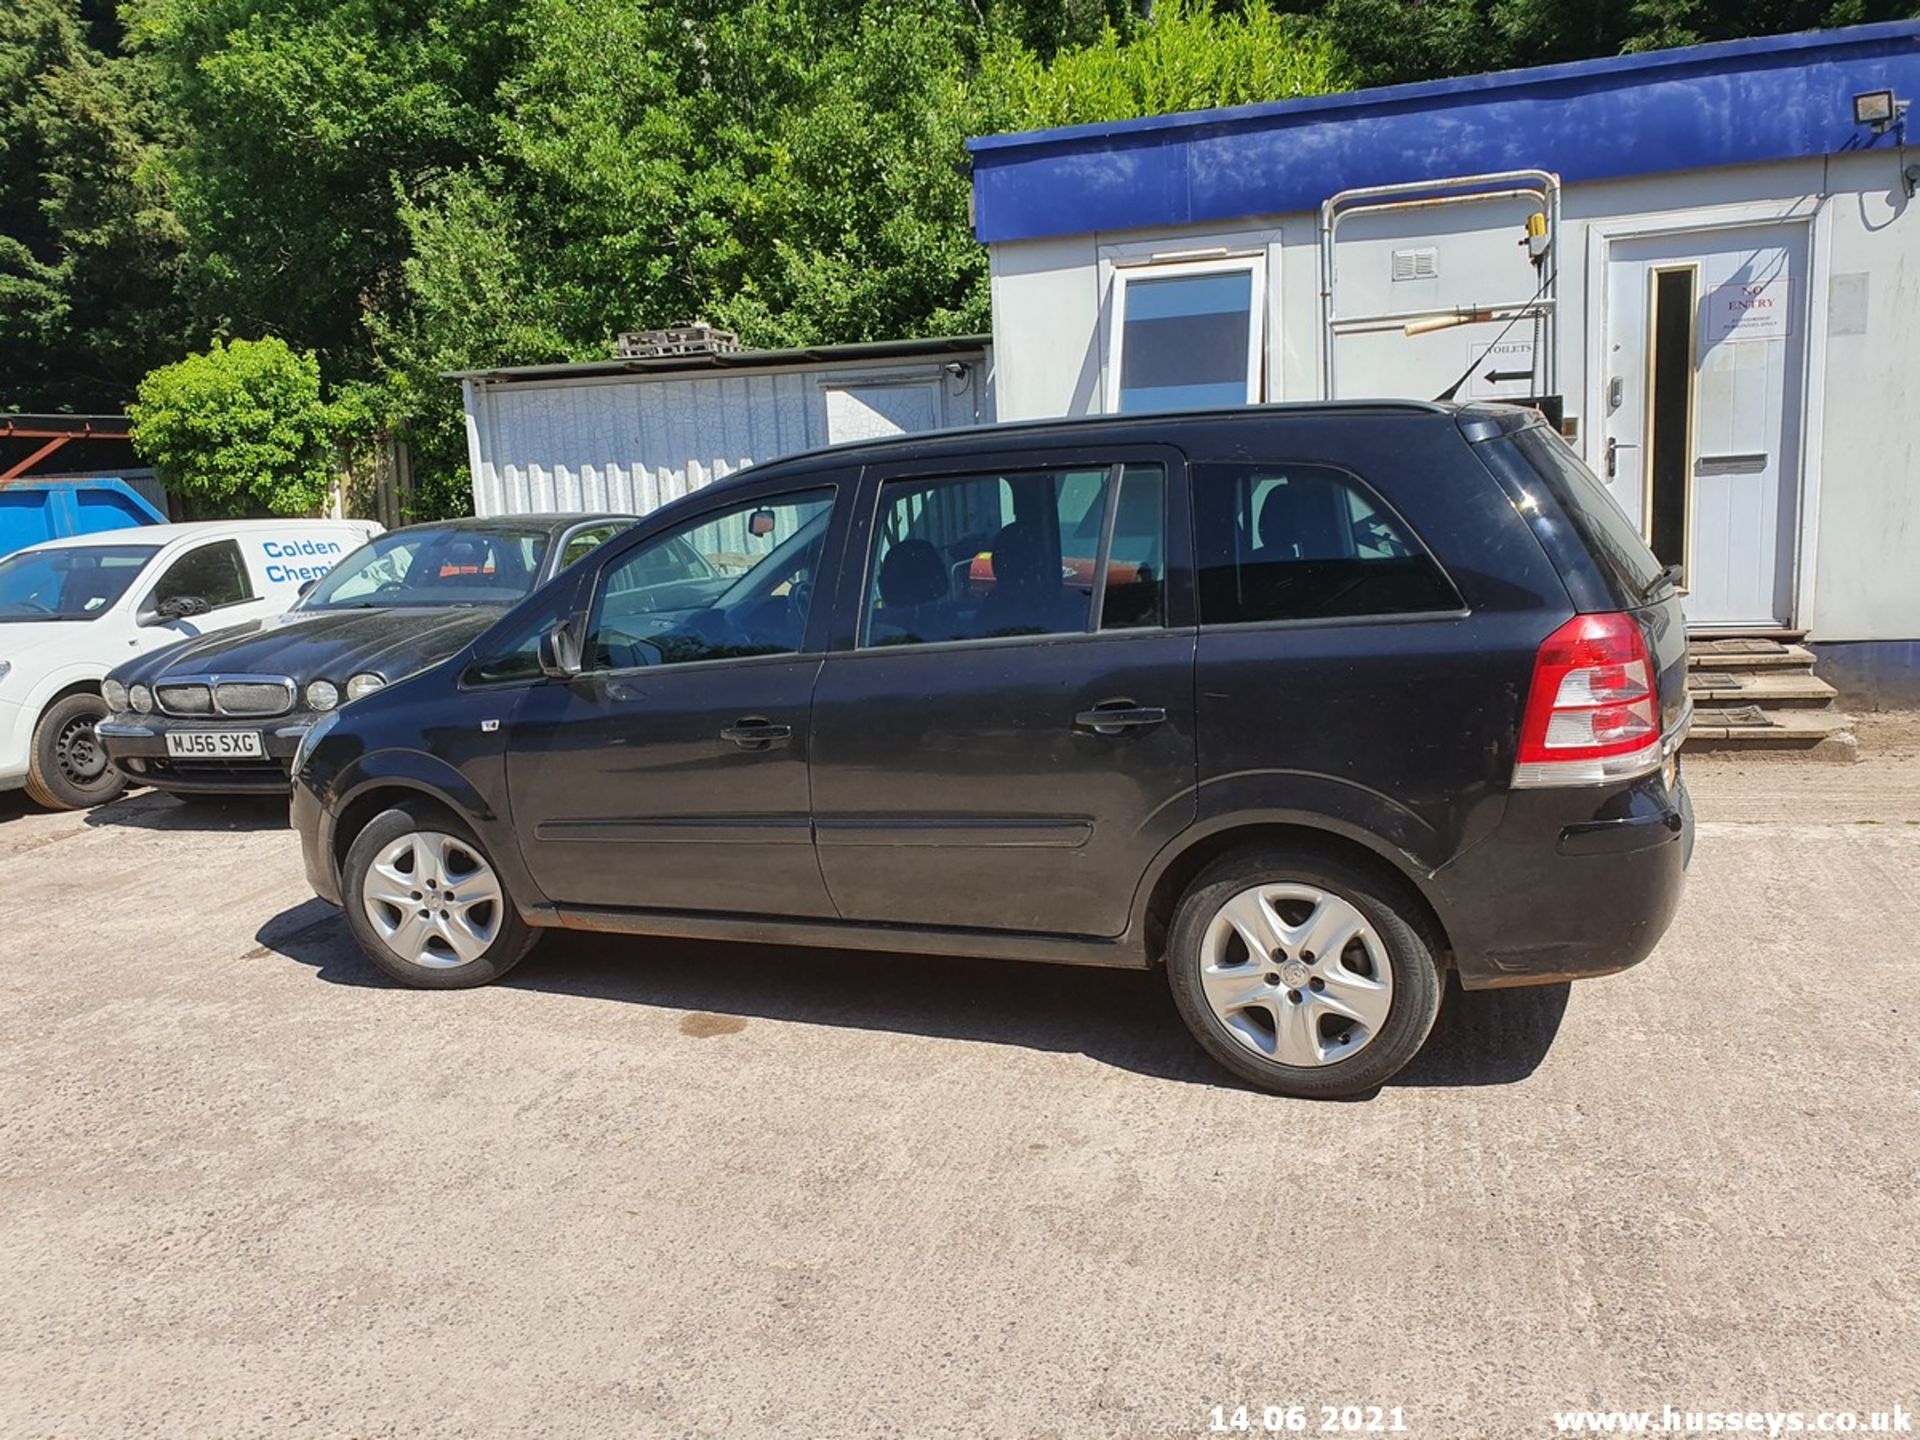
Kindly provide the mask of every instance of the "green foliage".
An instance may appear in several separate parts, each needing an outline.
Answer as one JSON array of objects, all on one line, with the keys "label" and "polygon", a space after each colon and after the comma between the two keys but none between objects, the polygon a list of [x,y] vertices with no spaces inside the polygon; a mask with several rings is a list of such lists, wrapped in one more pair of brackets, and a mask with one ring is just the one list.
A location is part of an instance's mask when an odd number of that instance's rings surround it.
[{"label": "green foliage", "polygon": [[1307,0],[1296,7],[1310,14],[1347,61],[1356,84],[1379,85],[1561,62],[1696,43],[1908,17],[1920,12],[1914,0]]},{"label": "green foliage", "polygon": [[204,514],[314,514],[326,499],[335,474],[334,453],[341,432],[366,419],[354,401],[330,404],[323,399],[319,361],[310,353],[297,353],[277,337],[256,341],[214,342],[208,351],[151,371],[139,384],[137,402],[129,408],[136,451],[159,467],[173,488]]},{"label": "green foliage", "polygon": [[190,237],[193,297],[199,312],[225,329],[277,333],[320,351],[347,373],[364,372],[369,363],[366,321],[403,303],[396,283],[407,240],[395,198],[475,159],[490,144],[490,100],[508,65],[508,26],[519,9],[517,0],[128,0],[130,43],[151,57],[164,100],[179,122],[179,140],[166,159],[175,201]]},{"label": "green foliage", "polygon": [[1323,32],[1296,16],[1279,14],[1257,0],[1233,14],[1218,12],[1200,0],[1170,0],[1155,7],[1151,21],[1124,34],[1109,25],[1091,45],[1060,54],[1048,65],[1023,46],[1000,44],[989,53],[975,88],[984,99],[983,118],[1006,122],[996,128],[1032,128],[1091,123],[1327,93],[1342,87],[1340,57]]},{"label": "green foliage", "polygon": [[89,45],[73,0],[11,0],[0,13],[0,410],[118,410],[142,372],[181,349],[186,316],[177,298],[181,235],[151,161],[165,120],[147,96],[144,62],[103,56]]}]

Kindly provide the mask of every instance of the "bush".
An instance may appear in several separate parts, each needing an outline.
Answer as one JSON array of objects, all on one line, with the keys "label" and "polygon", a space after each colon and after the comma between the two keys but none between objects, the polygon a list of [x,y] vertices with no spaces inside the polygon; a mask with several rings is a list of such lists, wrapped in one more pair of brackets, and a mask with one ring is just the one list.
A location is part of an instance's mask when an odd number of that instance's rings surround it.
[{"label": "bush", "polygon": [[334,479],[336,442],[351,418],[346,408],[323,400],[319,363],[312,353],[295,353],[284,341],[271,337],[256,341],[213,342],[210,350],[149,372],[138,387],[136,403],[129,407],[135,450],[158,467],[169,486],[199,512],[222,515],[317,513],[325,503]]}]

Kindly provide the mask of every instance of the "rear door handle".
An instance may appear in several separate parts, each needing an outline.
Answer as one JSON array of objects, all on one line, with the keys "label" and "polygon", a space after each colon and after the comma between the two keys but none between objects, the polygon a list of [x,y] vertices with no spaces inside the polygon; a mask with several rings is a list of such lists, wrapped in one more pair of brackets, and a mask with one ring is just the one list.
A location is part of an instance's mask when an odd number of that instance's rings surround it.
[{"label": "rear door handle", "polygon": [[732,742],[743,750],[760,751],[784,747],[792,738],[792,726],[770,722],[763,717],[753,716],[743,718],[720,731],[721,738]]},{"label": "rear door handle", "polygon": [[1167,718],[1167,711],[1161,707],[1138,706],[1129,701],[1106,702],[1094,708],[1080,712],[1075,717],[1075,726],[1102,735],[1118,735],[1129,729],[1151,726],[1163,723]]}]

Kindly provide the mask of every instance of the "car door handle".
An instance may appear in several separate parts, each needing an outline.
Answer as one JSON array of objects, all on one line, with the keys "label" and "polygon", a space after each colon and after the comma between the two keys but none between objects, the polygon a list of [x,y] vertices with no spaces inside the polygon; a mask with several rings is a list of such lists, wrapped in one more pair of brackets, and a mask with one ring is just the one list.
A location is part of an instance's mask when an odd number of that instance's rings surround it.
[{"label": "car door handle", "polygon": [[1102,735],[1117,735],[1129,729],[1151,726],[1163,723],[1168,718],[1165,708],[1135,705],[1130,701],[1114,701],[1081,712],[1075,716],[1075,726]]},{"label": "car door handle", "polygon": [[792,727],[786,724],[772,723],[762,717],[754,716],[741,719],[720,731],[721,738],[732,742],[744,750],[759,751],[783,747],[792,739]]}]

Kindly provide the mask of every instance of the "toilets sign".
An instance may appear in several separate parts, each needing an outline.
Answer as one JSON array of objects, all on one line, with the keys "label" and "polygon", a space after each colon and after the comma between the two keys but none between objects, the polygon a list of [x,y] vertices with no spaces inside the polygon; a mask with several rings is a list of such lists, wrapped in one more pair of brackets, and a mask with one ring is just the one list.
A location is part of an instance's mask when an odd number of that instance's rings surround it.
[{"label": "toilets sign", "polygon": [[1735,281],[1715,288],[1707,295],[1707,335],[1709,344],[1782,339],[1791,334],[1792,282],[1784,277],[1759,281]]}]

